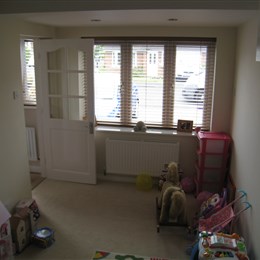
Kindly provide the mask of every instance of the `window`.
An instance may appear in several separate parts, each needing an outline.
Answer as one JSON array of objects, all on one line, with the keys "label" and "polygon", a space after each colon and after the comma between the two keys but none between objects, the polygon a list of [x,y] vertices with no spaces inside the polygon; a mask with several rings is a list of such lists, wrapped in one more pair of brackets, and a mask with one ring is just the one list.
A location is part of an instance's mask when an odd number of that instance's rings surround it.
[{"label": "window", "polygon": [[113,51],[112,54],[112,66],[114,67],[118,67],[120,65],[120,61],[121,57],[120,56],[120,52],[118,51]]},{"label": "window", "polygon": [[[176,39],[165,40],[124,40],[96,41],[94,48],[95,113],[98,124],[133,126],[139,121],[144,121],[146,125],[153,127],[176,128],[179,119],[186,120],[192,120],[194,127],[198,126],[205,130],[210,129],[214,75],[215,55],[215,39]],[[33,40],[22,40],[23,95],[24,94],[24,105],[36,105],[36,96]]]},{"label": "window", "polygon": [[22,40],[21,49],[23,50],[21,51],[22,57],[22,83],[23,91],[24,105],[36,105],[36,95],[35,78],[35,74],[34,53],[34,45],[32,40]]},{"label": "window", "polygon": [[[181,40],[154,41],[131,40],[121,41],[97,41],[95,45],[95,106],[97,122],[100,124],[131,126],[135,125],[139,120],[143,121],[149,126],[168,128],[176,128],[178,119],[188,120],[192,120],[194,127],[198,126],[210,130],[215,57],[215,39]],[[112,66],[114,59],[111,53],[118,53],[118,67]]]}]

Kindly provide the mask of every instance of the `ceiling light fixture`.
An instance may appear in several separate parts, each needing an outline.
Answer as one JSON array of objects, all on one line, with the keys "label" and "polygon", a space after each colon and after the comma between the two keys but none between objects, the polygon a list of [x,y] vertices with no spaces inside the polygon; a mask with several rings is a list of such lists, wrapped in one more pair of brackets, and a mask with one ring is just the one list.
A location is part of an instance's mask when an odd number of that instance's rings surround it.
[{"label": "ceiling light fixture", "polygon": [[101,22],[101,19],[92,19],[89,21],[94,22]]}]

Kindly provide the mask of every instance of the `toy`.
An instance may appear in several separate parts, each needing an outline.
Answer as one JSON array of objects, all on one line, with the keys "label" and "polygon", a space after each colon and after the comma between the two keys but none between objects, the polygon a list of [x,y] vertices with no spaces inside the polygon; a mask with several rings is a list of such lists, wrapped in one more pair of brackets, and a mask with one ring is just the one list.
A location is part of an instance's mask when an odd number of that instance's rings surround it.
[{"label": "toy", "polygon": [[148,191],[152,189],[153,184],[152,177],[147,173],[143,172],[137,176],[136,181],[136,185],[137,189],[145,191]]},{"label": "toy", "polygon": [[134,126],[134,131],[137,132],[146,132],[147,128],[144,123],[143,121],[138,121],[136,124],[135,128]]},{"label": "toy", "polygon": [[30,215],[26,212],[27,213],[22,215],[22,216],[17,214],[17,213],[13,215],[12,216],[10,220],[12,233],[12,237],[13,241],[15,244],[16,253],[21,253],[24,249],[24,248],[30,244],[31,233],[32,231],[31,230]]},{"label": "toy", "polygon": [[199,193],[196,199],[197,199],[198,205],[200,208],[202,204],[202,203],[206,201],[211,197],[213,196],[213,193],[207,191],[203,191]]},{"label": "toy", "polygon": [[195,187],[195,183],[192,177],[186,176],[188,177],[184,177],[181,181],[181,185],[183,189],[186,193],[192,193],[194,191]]},{"label": "toy", "polygon": [[43,248],[46,248],[53,244],[54,240],[55,242],[54,236],[54,232],[51,228],[47,227],[43,227],[43,228],[36,229],[32,236],[32,242],[37,245]]},{"label": "toy", "polygon": [[[168,164],[164,164],[164,169],[163,167],[162,173],[159,177],[158,186],[158,190],[161,191],[163,185],[166,180],[168,172]],[[179,164],[177,164],[178,169],[179,179],[181,180],[183,175],[183,171],[179,166]]]},{"label": "toy", "polygon": [[12,247],[13,249],[12,242],[12,238],[10,224],[9,220],[11,216],[9,212],[5,206],[0,199],[0,259],[13,259],[13,252]]},{"label": "toy", "polygon": [[158,206],[161,210],[159,220],[161,224],[169,222],[169,221],[177,223],[181,223],[185,222],[186,214],[186,197],[185,193],[182,189],[179,180],[178,166],[176,162],[171,162],[168,166],[168,171],[166,175],[166,180],[163,184],[162,188],[158,202]]}]

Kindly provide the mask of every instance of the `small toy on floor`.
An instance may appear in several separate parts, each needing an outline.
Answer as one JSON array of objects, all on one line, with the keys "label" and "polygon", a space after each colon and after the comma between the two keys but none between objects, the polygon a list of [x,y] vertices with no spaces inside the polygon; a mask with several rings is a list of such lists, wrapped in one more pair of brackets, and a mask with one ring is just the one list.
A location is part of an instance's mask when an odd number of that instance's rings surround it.
[{"label": "small toy on floor", "polygon": [[35,231],[32,236],[32,243],[40,247],[45,248],[46,248],[52,245],[55,240],[54,237],[54,232],[51,228],[47,227],[43,227],[36,230]]}]

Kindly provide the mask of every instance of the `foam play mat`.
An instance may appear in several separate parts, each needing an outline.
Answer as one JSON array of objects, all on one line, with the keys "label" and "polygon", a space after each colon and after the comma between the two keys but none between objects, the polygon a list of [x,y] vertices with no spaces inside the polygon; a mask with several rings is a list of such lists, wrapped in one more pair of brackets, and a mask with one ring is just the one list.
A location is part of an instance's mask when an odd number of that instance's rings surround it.
[{"label": "foam play mat", "polygon": [[157,257],[139,256],[140,255],[128,254],[118,253],[103,251],[97,250],[94,255],[92,259],[93,260],[105,259],[108,260],[173,260],[173,259]]}]

